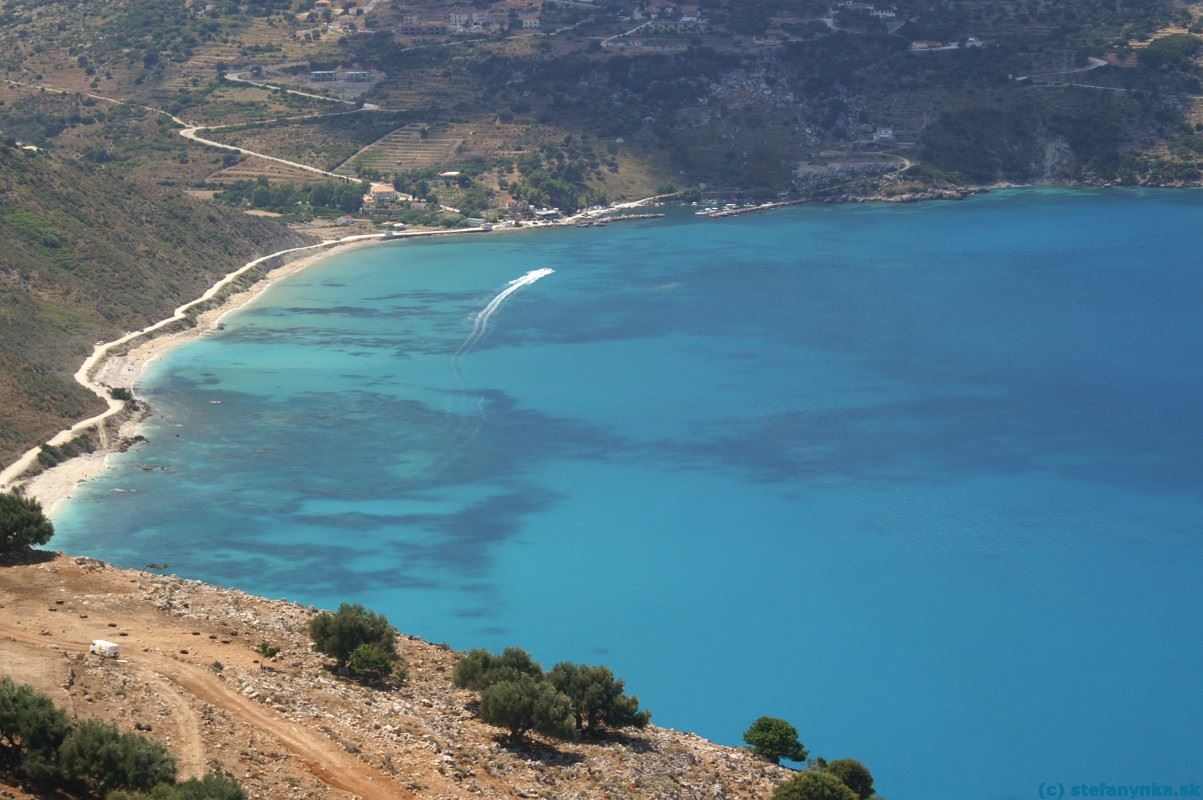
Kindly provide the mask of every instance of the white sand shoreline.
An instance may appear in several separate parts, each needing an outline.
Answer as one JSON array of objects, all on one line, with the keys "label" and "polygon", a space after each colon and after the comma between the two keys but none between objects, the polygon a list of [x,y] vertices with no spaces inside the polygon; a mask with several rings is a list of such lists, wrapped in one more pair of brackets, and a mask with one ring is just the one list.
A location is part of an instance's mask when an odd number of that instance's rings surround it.
[{"label": "white sand shoreline", "polygon": [[[215,330],[226,316],[248,305],[281,280],[297,273],[326,258],[385,240],[384,236],[373,234],[282,251],[252,261],[221,279],[200,298],[182,306],[170,317],[131,335],[100,345],[76,374],[76,380],[106,400],[110,406],[104,413],[80,422],[51,439],[50,444],[59,444],[88,429],[104,426],[112,416],[127,412],[126,403],[108,397],[107,387],[134,389],[153,362],[165,353]],[[36,460],[40,445],[30,450],[0,474],[0,487],[7,489],[20,487],[26,495],[37,499],[52,520],[81,484],[103,472],[122,441],[138,435],[147,415],[135,414],[121,423],[115,441],[102,436],[102,446],[95,451],[66,460],[28,479],[20,477]],[[312,250],[269,271],[261,280],[197,315],[196,326],[166,334],[156,332],[189,308],[210,299],[220,290],[249,270],[269,259]],[[132,343],[132,347],[124,354],[109,351]]]},{"label": "white sand shoreline", "polygon": [[[279,251],[252,260],[218,280],[201,297],[180,306],[168,317],[110,342],[99,343],[75,374],[75,380],[105,401],[109,407],[104,412],[76,423],[48,440],[47,444],[60,445],[88,430],[100,431],[101,446],[94,452],[70,458],[29,478],[22,477],[36,463],[41,444],[32,448],[0,472],[0,492],[18,489],[39,501],[53,520],[80,485],[106,470],[110,456],[119,451],[122,442],[137,436],[147,415],[136,413],[121,423],[114,442],[109,439],[107,426],[111,417],[128,412],[126,402],[110,397],[109,388],[134,389],[152,363],[166,352],[215,330],[226,317],[257,299],[273,285],[329,257],[369,245],[411,238],[461,235],[485,232],[482,228],[355,235]],[[224,288],[259,265],[274,258],[287,258],[299,253],[306,253],[270,270],[261,280],[197,315],[195,326],[165,334],[159,331],[186,318],[190,310],[211,300]],[[514,228],[497,228],[495,232],[515,232],[572,226],[617,210],[637,208],[662,198],[654,197],[581,212],[559,221]],[[125,352],[112,352],[133,345]]]}]

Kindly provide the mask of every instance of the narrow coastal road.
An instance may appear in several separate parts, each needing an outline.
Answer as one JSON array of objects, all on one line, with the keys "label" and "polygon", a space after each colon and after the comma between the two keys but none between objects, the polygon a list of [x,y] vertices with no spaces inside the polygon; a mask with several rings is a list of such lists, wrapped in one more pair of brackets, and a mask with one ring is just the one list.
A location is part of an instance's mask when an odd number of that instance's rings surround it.
[{"label": "narrow coastal road", "polygon": [[338,174],[312,166],[256,152],[240,147],[219,142],[199,136],[199,132],[218,129],[204,126],[192,126],[186,125],[179,133],[183,138],[212,147],[239,153],[248,156],[285,165],[294,168],[346,182],[357,183],[358,179]]},{"label": "narrow coastal road", "polygon": [[[81,421],[58,433],[47,442],[51,445],[62,445],[92,427],[102,429],[105,421],[125,408],[125,402],[111,397],[107,387],[92,380],[92,373],[101,361],[117,348],[151,335],[170,325],[184,320],[189,310],[211,299],[224,288],[247,272],[270,259],[300,252],[313,251],[355,241],[384,238],[385,234],[366,234],[282,250],[252,260],[217,281],[200,297],[176,308],[172,315],[135,332],[128,333],[112,341],[98,344],[74,375],[75,381],[107,403],[105,411]],[[0,490],[7,490],[18,477],[36,463],[41,448],[38,444],[0,472]]]}]

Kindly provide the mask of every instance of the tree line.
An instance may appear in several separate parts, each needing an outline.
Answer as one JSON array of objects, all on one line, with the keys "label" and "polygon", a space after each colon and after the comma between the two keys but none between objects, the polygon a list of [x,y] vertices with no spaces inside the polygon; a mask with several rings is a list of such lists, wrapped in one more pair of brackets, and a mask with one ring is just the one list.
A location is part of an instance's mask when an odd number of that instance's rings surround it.
[{"label": "tree line", "polygon": [[[46,696],[3,677],[0,681],[0,770],[49,788],[86,791],[116,800],[243,800],[241,789],[227,776],[216,774],[176,784],[175,762],[162,746],[138,735],[122,733],[109,724],[92,720],[74,724]],[[511,646],[498,655],[479,648],[460,656],[452,670],[452,682],[457,687],[479,693],[478,714],[484,723],[509,730],[510,741],[521,742],[532,733],[563,741],[597,738],[609,731],[648,726],[651,716],[608,666],[560,662],[548,672],[523,649]],[[336,672],[377,685],[402,682],[407,674],[396,647],[397,632],[386,617],[357,604],[342,604],[336,612],[321,612],[310,620],[308,630],[315,650],[334,659]],[[857,759],[817,760],[776,788],[771,800],[867,800],[875,796],[873,776]],[[0,496],[0,556],[21,553],[48,541],[54,530],[37,501],[6,493]],[[782,719],[767,716],[757,719],[742,736],[753,754],[777,765],[782,759],[807,763],[809,755],[794,726]]]},{"label": "tree line", "polygon": [[45,792],[83,794],[115,800],[243,800],[245,796],[238,784],[224,773],[210,773],[203,778],[177,782],[176,762],[162,745],[136,733],[122,733],[115,725],[98,720],[72,721],[48,696],[6,677],[0,679],[0,770]]},{"label": "tree line", "polygon": [[531,731],[553,738],[570,741],[585,737],[597,737],[605,731],[629,727],[644,728],[650,720],[651,712],[639,709],[638,697],[626,695],[624,681],[615,677],[610,668],[562,662],[547,673],[525,650],[511,646],[498,655],[479,649],[466,653],[455,665],[451,679],[457,687],[480,692],[479,715],[485,723],[509,729],[511,740],[520,741]]}]

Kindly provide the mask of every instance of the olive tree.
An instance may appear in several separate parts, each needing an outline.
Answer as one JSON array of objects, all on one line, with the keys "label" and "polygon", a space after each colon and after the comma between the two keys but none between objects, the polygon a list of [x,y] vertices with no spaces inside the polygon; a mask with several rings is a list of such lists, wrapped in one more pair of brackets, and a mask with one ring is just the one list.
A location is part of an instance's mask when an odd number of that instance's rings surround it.
[{"label": "olive tree", "polygon": [[532,658],[528,652],[520,648],[511,647],[505,649],[501,655],[495,655],[483,649],[472,650],[459,659],[453,669],[452,680],[455,685],[460,688],[482,691],[495,683],[518,680],[524,676],[542,679],[543,673],[542,667]]},{"label": "olive tree", "polygon": [[336,613],[322,612],[310,621],[309,632],[316,650],[335,659],[339,669],[345,668],[352,654],[362,645],[374,645],[389,656],[395,658],[395,647],[396,633],[385,616],[370,611],[358,604],[342,604]]},{"label": "olive tree", "polygon": [[615,677],[609,667],[581,665],[565,662],[556,665],[547,676],[554,687],[569,698],[576,729],[582,733],[596,733],[602,726],[616,729],[626,727],[644,728],[652,717],[649,711],[639,709],[638,697],[624,695],[624,681]]},{"label": "olive tree", "polygon": [[0,679],[0,757],[4,767],[11,771],[19,771],[34,778],[46,778],[56,772],[58,751],[72,727],[67,715],[55,705],[49,697],[26,685],[18,684],[5,677]]},{"label": "olive tree", "polygon": [[745,732],[743,737],[753,753],[776,764],[783,758],[795,761],[804,761],[807,757],[807,751],[799,740],[796,728],[782,719],[763,716],[755,721]]},{"label": "olive tree", "polygon": [[575,738],[575,729],[571,716],[571,707],[569,699],[546,680],[524,674],[516,679],[494,683],[482,691],[480,706],[480,717],[486,723],[509,729],[511,738],[518,741],[531,731],[555,738],[570,740]]},{"label": "olive tree", "polygon": [[26,552],[33,546],[46,544],[54,534],[53,524],[44,515],[41,504],[35,499],[23,497],[14,493],[0,494],[0,556]]}]

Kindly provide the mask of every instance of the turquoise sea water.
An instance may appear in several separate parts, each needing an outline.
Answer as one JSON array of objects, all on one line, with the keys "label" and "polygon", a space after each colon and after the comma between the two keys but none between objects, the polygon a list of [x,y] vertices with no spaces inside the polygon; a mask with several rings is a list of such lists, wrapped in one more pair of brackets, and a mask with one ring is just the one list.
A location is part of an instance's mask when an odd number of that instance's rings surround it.
[{"label": "turquoise sea water", "polygon": [[[273,288],[216,334],[170,353],[143,386],[156,410],[142,444],[74,499],[59,520],[57,546],[133,566],[167,561],[177,573],[328,607],[358,601],[385,612],[403,630],[462,648],[524,645],[547,665],[563,659],[611,663],[660,722],[730,743],[761,713],[790,718],[815,756],[862,758],[890,800],[1037,798],[1040,784],[1203,782],[1203,539],[1203,264],[1197,245],[1201,193],[1020,191],[952,203],[794,209],[715,222],[680,213],[665,221],[592,229],[390,244],[333,258]],[[510,281],[543,266],[556,272],[512,293],[469,347],[474,318]]]}]

